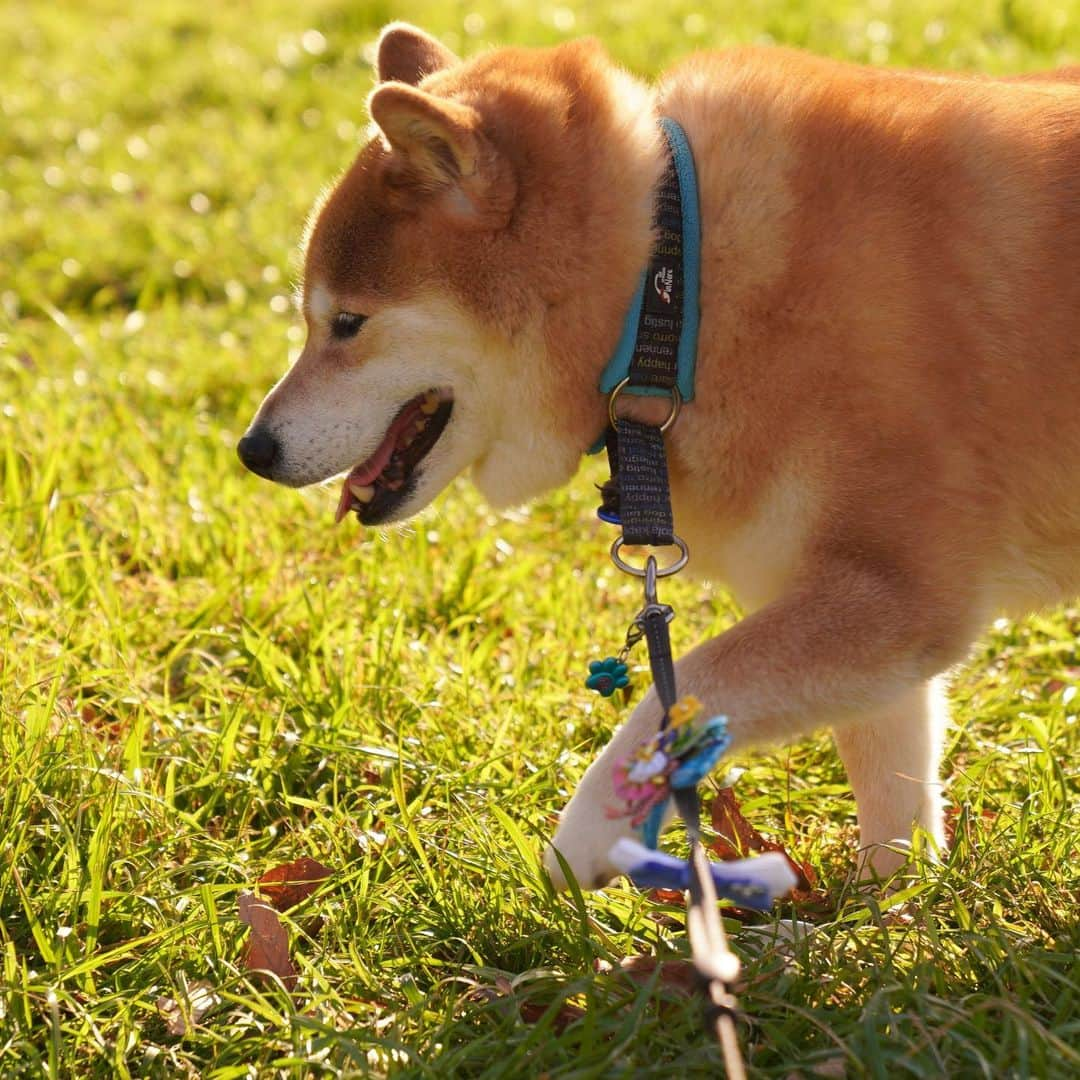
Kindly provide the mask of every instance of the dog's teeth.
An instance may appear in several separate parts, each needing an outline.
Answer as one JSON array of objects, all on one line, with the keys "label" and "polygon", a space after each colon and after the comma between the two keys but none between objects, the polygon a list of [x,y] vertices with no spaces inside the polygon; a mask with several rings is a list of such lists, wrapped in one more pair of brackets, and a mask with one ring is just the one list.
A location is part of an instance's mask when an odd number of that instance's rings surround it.
[{"label": "dog's teeth", "polygon": [[429,416],[436,412],[440,403],[438,396],[434,393],[426,395],[420,407],[421,412]]},{"label": "dog's teeth", "polygon": [[364,504],[369,503],[374,498],[375,490],[374,486],[355,484],[350,484],[350,492],[355,499]]},{"label": "dog's teeth", "polygon": [[427,425],[427,421],[423,420],[417,420],[414,425],[415,433],[418,434],[424,430]]}]

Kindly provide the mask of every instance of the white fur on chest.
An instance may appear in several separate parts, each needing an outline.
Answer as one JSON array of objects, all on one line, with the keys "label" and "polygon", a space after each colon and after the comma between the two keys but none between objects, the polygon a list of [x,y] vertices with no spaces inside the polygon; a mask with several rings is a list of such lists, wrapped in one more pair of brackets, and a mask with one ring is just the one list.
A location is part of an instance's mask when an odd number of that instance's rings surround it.
[{"label": "white fur on chest", "polygon": [[690,549],[690,568],[696,576],[716,581],[729,587],[741,605],[749,612],[763,607],[782,594],[799,566],[804,546],[816,518],[816,504],[805,478],[791,471],[777,476],[758,500],[750,516],[737,526],[729,526],[713,512],[707,502],[676,498],[675,530],[685,539]]}]

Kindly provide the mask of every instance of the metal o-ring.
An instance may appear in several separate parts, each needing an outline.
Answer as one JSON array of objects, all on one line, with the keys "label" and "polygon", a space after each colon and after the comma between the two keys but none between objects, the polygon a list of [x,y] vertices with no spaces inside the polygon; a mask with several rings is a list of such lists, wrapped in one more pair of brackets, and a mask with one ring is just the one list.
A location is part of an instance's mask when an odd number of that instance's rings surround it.
[{"label": "metal o-ring", "polygon": [[[666,389],[671,398],[671,406],[669,414],[665,420],[660,426],[659,431],[664,432],[669,429],[679,415],[682,405],[682,397],[678,387],[674,385]],[[630,381],[629,376],[619,382],[610,393],[608,408],[609,418],[612,428],[616,423],[615,405],[619,395],[628,385]]]},{"label": "metal o-ring", "polygon": [[[624,537],[620,536],[616,538],[611,547],[610,556],[615,566],[623,572],[636,577],[645,578],[648,572],[648,563],[643,567],[635,567],[625,561],[620,555],[620,551],[625,542]],[[674,575],[683,569],[687,564],[689,557],[688,545],[679,537],[675,535],[671,545],[678,548],[680,553],[676,561],[666,567],[656,567],[655,572],[656,578],[662,578]],[[654,557],[650,555],[649,559],[655,563]]]}]

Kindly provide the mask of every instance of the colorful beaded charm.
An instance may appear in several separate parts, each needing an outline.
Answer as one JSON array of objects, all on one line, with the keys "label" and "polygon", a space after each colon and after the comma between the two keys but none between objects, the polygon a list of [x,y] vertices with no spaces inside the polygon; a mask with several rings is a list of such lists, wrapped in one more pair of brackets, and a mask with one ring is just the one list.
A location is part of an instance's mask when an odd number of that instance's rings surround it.
[{"label": "colorful beaded charm", "polygon": [[686,696],[669,709],[669,725],[646,741],[632,754],[616,763],[613,776],[614,791],[626,806],[607,810],[610,817],[630,816],[632,825],[640,830],[648,848],[656,848],[660,829],[673,790],[694,787],[712,768],[730,744],[726,716],[717,716],[703,723],[696,722],[703,706],[694,696]]}]

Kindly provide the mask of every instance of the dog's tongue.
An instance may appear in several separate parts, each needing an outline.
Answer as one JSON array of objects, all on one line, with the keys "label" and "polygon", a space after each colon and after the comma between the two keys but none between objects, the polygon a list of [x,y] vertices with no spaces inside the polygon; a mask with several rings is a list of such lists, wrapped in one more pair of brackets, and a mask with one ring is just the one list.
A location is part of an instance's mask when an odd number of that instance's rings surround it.
[{"label": "dog's tongue", "polygon": [[372,455],[362,463],[354,468],[345,478],[335,515],[335,524],[340,523],[351,509],[353,498],[350,490],[351,484],[370,485],[386,467],[395,448],[398,438],[415,420],[420,411],[420,401],[413,405],[407,406],[392,423],[381,443]]}]

